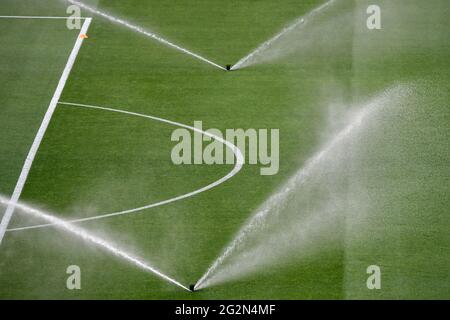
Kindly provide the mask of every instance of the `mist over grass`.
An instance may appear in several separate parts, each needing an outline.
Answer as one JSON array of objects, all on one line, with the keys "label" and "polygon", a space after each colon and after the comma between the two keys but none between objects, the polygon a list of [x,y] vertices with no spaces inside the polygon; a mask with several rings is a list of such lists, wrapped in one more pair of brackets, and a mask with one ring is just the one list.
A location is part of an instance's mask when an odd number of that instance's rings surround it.
[{"label": "mist over grass", "polygon": [[316,56],[337,55],[342,54],[341,50],[346,50],[349,46],[345,43],[347,40],[347,34],[351,31],[353,11],[350,4],[343,1],[336,0],[324,2],[328,5],[321,5],[299,17],[266,42],[246,56],[233,67],[238,69],[266,63],[288,63],[293,60],[301,60]]},{"label": "mist over grass", "polygon": [[[345,108],[339,116],[334,112],[333,122],[344,123],[344,125],[333,123],[329,126],[339,129],[329,139],[287,182],[280,190],[268,198],[253,215],[200,281],[197,287],[202,288],[241,278],[256,272],[263,272],[274,265],[279,266],[309,255],[338,248],[343,240],[346,219],[354,219],[354,216],[363,216],[367,212],[361,208],[368,203],[364,191],[359,192],[352,185],[360,179],[352,170],[352,165],[362,145],[370,143],[370,137],[379,135],[376,124],[381,118],[381,114],[389,114],[394,109],[405,105],[405,100],[413,93],[409,85],[400,85],[389,89],[363,103]],[[366,139],[361,139],[362,134]]]}]

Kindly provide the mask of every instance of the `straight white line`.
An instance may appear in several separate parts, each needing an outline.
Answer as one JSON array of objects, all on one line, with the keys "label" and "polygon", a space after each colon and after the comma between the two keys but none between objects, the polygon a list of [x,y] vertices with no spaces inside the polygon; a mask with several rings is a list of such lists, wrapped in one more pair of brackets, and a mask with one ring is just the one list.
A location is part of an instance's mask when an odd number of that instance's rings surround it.
[{"label": "straight white line", "polygon": [[60,16],[0,16],[0,18],[7,19],[73,19],[77,20],[79,19],[81,20],[86,19],[90,19],[92,18],[82,17],[78,17]]},{"label": "straight white line", "polygon": [[55,92],[39,129],[27,156],[17,183],[10,201],[0,223],[0,245],[1,245],[4,235],[14,212],[14,209],[19,199],[26,181],[34,159],[50,121],[55,110],[60,97],[79,51],[80,48],[83,42],[81,35],[86,34],[92,19],[88,18],[84,22],[65,67]]}]

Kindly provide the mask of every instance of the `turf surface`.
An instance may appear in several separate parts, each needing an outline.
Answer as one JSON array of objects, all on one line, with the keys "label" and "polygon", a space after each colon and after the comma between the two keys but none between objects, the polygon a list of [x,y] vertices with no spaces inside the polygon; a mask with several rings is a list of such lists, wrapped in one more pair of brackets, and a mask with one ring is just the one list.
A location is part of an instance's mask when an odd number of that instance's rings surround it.
[{"label": "turf surface", "polygon": [[[337,242],[320,246],[307,257],[293,251],[291,258],[239,280],[206,289],[195,294],[187,293],[82,241],[52,228],[6,234],[0,249],[0,298],[138,298],[142,299],[253,298],[449,298],[448,207],[449,39],[449,4],[445,1],[375,1],[382,7],[383,29],[371,32],[365,27],[366,7],[374,1],[339,1],[283,43],[272,59],[229,74],[99,17],[95,16],[60,101],[106,106],[155,116],[192,125],[194,120],[202,120],[205,128],[280,128],[280,172],[274,176],[260,176],[258,166],[246,165],[238,175],[216,188],[189,199],[134,214],[86,223],[81,225],[152,262],[155,266],[185,284],[196,282],[229,242],[252,212],[313,154],[334,132],[328,123],[333,108],[360,105],[388,87],[406,83],[414,89],[407,105],[377,119],[368,134],[361,136],[341,173],[329,173],[336,177],[334,188],[349,197],[358,197],[357,205],[347,207],[335,230]],[[170,160],[172,127],[153,121],[109,112],[58,105],[34,163],[21,199],[65,217],[81,217],[121,210],[159,201],[199,188],[225,175],[232,166],[174,166]],[[0,51],[1,86],[0,193],[11,194],[28,150],[50,100],[78,32],[66,30],[64,21],[1,20]],[[86,2],[107,12],[147,28],[218,63],[234,63],[294,19],[320,5],[323,1],[197,1],[193,4],[176,1],[109,1]],[[64,1],[20,1],[1,1],[1,15],[65,15]],[[382,266],[383,290],[367,291],[365,268],[372,263]],[[65,286],[67,265],[78,264],[82,269],[82,290],[68,291]],[[321,184],[310,201],[319,201],[335,190]],[[11,227],[37,222],[17,213],[12,220]],[[365,215],[353,215],[354,211],[365,211]],[[302,203],[297,209],[302,214]]]}]

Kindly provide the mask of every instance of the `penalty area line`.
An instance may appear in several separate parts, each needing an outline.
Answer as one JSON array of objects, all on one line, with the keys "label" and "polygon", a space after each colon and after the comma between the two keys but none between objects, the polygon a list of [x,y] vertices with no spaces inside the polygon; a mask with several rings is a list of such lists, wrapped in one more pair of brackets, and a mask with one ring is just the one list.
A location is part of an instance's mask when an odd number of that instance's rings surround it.
[{"label": "penalty area line", "polygon": [[26,158],[23,167],[9,203],[0,223],[0,246],[1,244],[15,209],[17,203],[20,197],[27,178],[36,154],[55,110],[67,80],[75,61],[84,39],[81,35],[86,34],[92,19],[88,17],[84,22],[67,62],[45,115]]}]

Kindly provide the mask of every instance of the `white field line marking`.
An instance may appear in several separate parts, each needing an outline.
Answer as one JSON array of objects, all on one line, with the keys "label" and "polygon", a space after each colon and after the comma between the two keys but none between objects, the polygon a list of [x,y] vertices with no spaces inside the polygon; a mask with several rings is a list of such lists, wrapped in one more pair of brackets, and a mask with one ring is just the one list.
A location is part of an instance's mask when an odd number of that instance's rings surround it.
[{"label": "white field line marking", "polygon": [[[176,122],[148,115],[111,108],[64,102],[59,102],[59,104],[70,106],[80,107],[103,110],[141,117],[158,121],[172,125],[189,129],[210,137],[224,144],[233,151],[236,158],[235,166],[233,168],[228,174],[208,185],[188,193],[165,200],[136,208],[105,214],[84,218],[69,220],[66,222],[73,223],[82,222],[94,220],[127,214],[133,213],[147,209],[157,207],[187,198],[191,197],[211,189],[230,179],[240,171],[244,163],[244,158],[240,149],[230,142],[220,137],[191,126]],[[16,231],[39,228],[53,226],[49,223],[47,224],[34,225],[9,229],[6,231]]]},{"label": "white field line marking", "polygon": [[40,127],[35,138],[27,156],[17,183],[10,201],[10,205],[8,205],[0,223],[0,245],[2,241],[14,211],[15,205],[19,199],[33,162],[49,123],[55,110],[60,97],[77,56],[80,48],[83,42],[82,34],[86,34],[92,19],[88,18],[84,22],[68,60],[48,108]]},{"label": "white field line marking", "polygon": [[21,203],[10,201],[0,196],[0,204],[8,205],[8,206],[12,205],[19,210],[38,218],[42,219],[55,225],[65,231],[79,237],[84,240],[94,244],[102,248],[116,256],[125,260],[140,268],[153,273],[159,277],[184,289],[189,291],[191,290],[179,282],[163,273],[154,267],[149,263],[130,254],[119,248],[115,245],[101,238],[96,236],[81,228],[73,225],[63,220],[58,218],[52,214],[50,214]]},{"label": "white field line marking", "polygon": [[92,18],[82,17],[72,17],[66,16],[68,17],[62,16],[0,16],[0,18],[7,19],[67,19],[81,20],[86,19],[90,19]]},{"label": "white field line marking", "polygon": [[132,24],[124,20],[114,17],[78,1],[72,0],[67,0],[67,1],[84,9],[94,14],[101,16],[114,23],[119,24],[137,32],[145,35],[168,46],[191,56],[200,60],[216,67],[223,70],[227,70],[223,67],[197,54],[175,44],[169,41],[154,33],[145,30],[141,27]]},{"label": "white field line marking", "polygon": [[268,40],[264,42],[246,56],[239,60],[236,64],[231,67],[231,70],[235,70],[240,68],[246,64],[246,62],[255,56],[260,54],[268,48],[275,42],[282,37],[294,29],[298,26],[306,22],[306,18],[307,19],[312,17],[337,0],[329,0],[320,6],[314,9],[308,13],[296,19],[293,23],[288,26],[284,28],[278,33],[274,36]]}]

